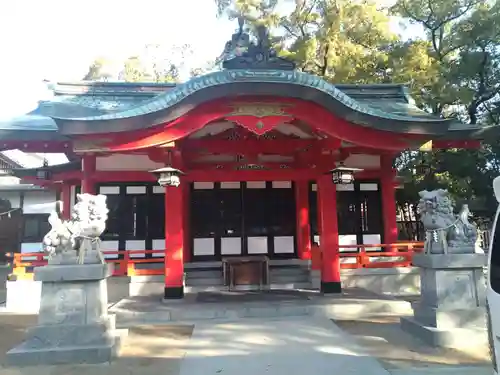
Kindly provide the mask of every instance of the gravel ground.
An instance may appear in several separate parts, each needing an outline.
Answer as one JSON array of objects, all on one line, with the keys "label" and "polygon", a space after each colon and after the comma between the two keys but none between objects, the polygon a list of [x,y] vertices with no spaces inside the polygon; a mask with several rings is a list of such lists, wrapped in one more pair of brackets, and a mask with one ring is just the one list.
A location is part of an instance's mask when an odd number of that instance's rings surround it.
[{"label": "gravel ground", "polygon": [[398,317],[379,317],[368,320],[351,320],[347,321],[339,320],[334,321],[338,326],[355,337],[357,341],[368,353],[376,358],[388,369],[437,366],[442,365],[468,365],[491,366],[488,347],[478,347],[473,350],[462,352],[450,349],[431,347],[401,330]]},{"label": "gravel ground", "polygon": [[0,315],[0,375],[7,375],[178,375],[181,361],[185,353],[185,345],[191,336],[194,326],[138,326],[130,329],[129,334],[125,341],[118,358],[110,364],[100,365],[79,365],[43,366],[20,368],[9,368],[5,366],[6,362],[5,353],[24,339],[25,327],[36,324],[37,316]]}]

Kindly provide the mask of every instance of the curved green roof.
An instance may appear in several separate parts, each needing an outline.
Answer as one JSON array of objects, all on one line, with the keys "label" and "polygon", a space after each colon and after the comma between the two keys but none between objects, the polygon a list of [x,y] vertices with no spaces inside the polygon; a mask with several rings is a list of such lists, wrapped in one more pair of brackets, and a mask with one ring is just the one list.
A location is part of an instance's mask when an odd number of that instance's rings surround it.
[{"label": "curved green roof", "polygon": [[13,119],[10,124],[0,123],[0,139],[8,133],[8,138],[15,137],[15,133],[27,133],[32,130],[39,134],[57,132],[59,137],[81,134],[117,132],[143,129],[174,120],[200,104],[211,100],[238,95],[261,95],[296,98],[312,101],[326,108],[336,115],[354,124],[386,131],[463,139],[490,136],[492,131],[497,132],[498,127],[483,128],[477,125],[471,126],[454,120],[437,117],[418,108],[408,94],[405,86],[396,84],[360,85],[334,85],[317,76],[291,70],[240,69],[220,71],[194,78],[182,84],[133,83],[115,82],[83,82],[59,84],[54,87],[54,97],[48,101],[42,101],[36,110],[20,119]]}]

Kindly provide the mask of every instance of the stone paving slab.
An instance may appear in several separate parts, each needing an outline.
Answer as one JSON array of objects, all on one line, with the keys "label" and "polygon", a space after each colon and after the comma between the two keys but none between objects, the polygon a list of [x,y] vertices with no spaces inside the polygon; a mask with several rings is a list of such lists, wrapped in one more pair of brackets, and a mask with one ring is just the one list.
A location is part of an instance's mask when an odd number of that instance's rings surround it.
[{"label": "stone paving slab", "polygon": [[392,375],[493,375],[493,369],[488,366],[454,366],[452,367],[439,367],[425,368],[403,369],[392,369],[388,371]]},{"label": "stone paving slab", "polygon": [[375,359],[365,355],[352,338],[327,319],[315,318],[284,318],[263,320],[249,319],[241,319],[236,322],[215,324],[205,323],[197,324],[181,367],[180,375],[205,375],[212,374],[235,375],[253,375],[257,374],[276,375],[332,374],[355,375],[390,375]]}]

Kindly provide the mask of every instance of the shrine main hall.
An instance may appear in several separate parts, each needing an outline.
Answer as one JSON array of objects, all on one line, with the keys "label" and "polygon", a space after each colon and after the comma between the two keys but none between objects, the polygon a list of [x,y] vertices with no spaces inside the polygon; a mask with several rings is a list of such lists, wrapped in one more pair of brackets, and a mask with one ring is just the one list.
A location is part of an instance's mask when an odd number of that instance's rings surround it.
[{"label": "shrine main hall", "polygon": [[[155,274],[163,278],[164,298],[183,298],[185,286],[185,270],[189,265],[207,263],[219,270],[232,259],[250,262],[254,259],[265,259],[273,265],[311,260],[317,248],[321,292],[341,293],[341,256],[343,252],[357,253],[366,245],[372,245],[372,251],[384,251],[398,243],[395,192],[397,184],[393,160],[403,150],[417,150],[431,140],[434,148],[478,148],[481,140],[496,134],[496,128],[485,128],[431,115],[416,106],[404,85],[394,84],[360,85],[334,85],[317,76],[298,71],[292,62],[279,57],[260,40],[241,53],[226,57],[222,69],[179,84],[104,82],[63,83],[52,86],[53,98],[41,102],[33,112],[3,123],[0,132],[2,148],[42,153],[65,153],[70,161],[66,164],[13,171],[24,181],[56,191],[63,206],[63,215],[68,217],[77,193],[106,194],[110,214],[101,245],[109,262],[127,259],[141,265],[153,264]],[[255,273],[263,269],[249,268]]]}]

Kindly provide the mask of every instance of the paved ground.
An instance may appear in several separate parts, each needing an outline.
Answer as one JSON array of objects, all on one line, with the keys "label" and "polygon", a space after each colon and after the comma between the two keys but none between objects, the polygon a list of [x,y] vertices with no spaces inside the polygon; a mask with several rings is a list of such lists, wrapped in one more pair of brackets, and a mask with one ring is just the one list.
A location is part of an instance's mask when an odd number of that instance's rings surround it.
[{"label": "paved ground", "polygon": [[23,340],[25,327],[35,324],[36,316],[0,315],[0,375],[169,375],[252,374],[323,374],[340,373],[344,374],[395,375],[491,375],[491,370],[485,357],[460,354],[452,351],[431,349],[404,336],[390,323],[394,318],[379,319],[366,322],[338,322],[344,331],[328,319],[302,317],[274,319],[265,321],[261,319],[241,319],[234,323],[200,322],[194,326],[154,325],[143,325],[132,328],[118,359],[109,365],[51,366],[18,369],[5,367],[5,352]]},{"label": "paved ground", "polygon": [[[18,369],[5,367],[4,353],[23,340],[25,327],[36,324],[36,316],[0,314],[0,375],[158,375],[236,374],[274,373],[305,374],[309,373],[326,374],[330,373],[382,375],[484,375],[492,373],[487,348],[480,348],[464,353],[448,350],[431,348],[399,330],[399,316],[384,316],[381,310],[381,316],[364,319],[331,321],[327,319],[311,316],[272,318],[240,319],[233,323],[205,319],[193,325],[181,325],[161,324],[136,326],[132,328],[118,359],[109,365],[87,366],[48,366]],[[365,310],[371,300],[360,300],[358,293],[343,295],[340,302],[349,304],[349,311],[362,302]],[[187,302],[186,306],[181,304],[173,310],[209,310],[221,304]],[[163,309],[172,310],[172,306],[163,305]],[[158,315],[158,301],[153,308]],[[0,278],[7,274],[0,269]],[[0,287],[0,302],[4,290]],[[144,301],[140,300],[141,308],[145,307]]]},{"label": "paved ground", "polygon": [[372,357],[364,355],[363,350],[347,335],[328,319],[316,318],[309,319],[299,318],[284,318],[280,319],[243,319],[233,323],[205,324],[197,325],[181,369],[180,375],[205,375],[212,374],[245,375],[265,374],[272,375],[339,374],[352,375],[388,375],[387,371]]},{"label": "paved ground", "polygon": [[492,375],[493,371],[491,367],[479,367],[475,366],[467,367],[462,366],[458,367],[454,366],[450,366],[446,367],[425,368],[407,369],[392,369],[388,371],[392,375]]}]

